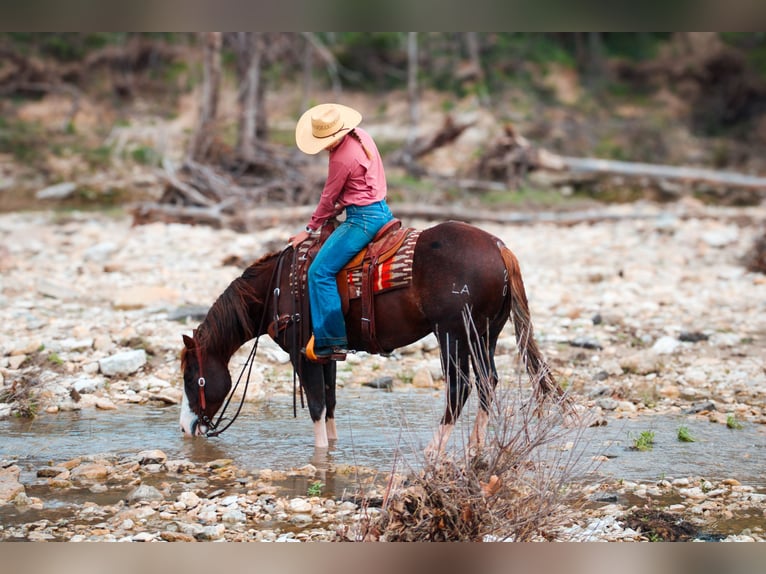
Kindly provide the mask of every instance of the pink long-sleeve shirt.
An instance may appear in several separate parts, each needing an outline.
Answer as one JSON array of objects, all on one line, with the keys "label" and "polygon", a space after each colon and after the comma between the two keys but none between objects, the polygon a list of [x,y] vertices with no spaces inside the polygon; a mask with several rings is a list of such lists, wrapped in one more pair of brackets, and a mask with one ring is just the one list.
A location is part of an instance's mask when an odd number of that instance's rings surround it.
[{"label": "pink long-sleeve shirt", "polygon": [[358,126],[355,131],[372,157],[368,158],[359,142],[352,136],[348,135],[342,139],[340,145],[330,153],[327,179],[318,204],[308,225],[310,229],[316,230],[329,218],[337,212],[336,204],[344,207],[348,205],[365,206],[386,198],[387,187],[385,174],[381,157],[376,145],[370,135]]}]

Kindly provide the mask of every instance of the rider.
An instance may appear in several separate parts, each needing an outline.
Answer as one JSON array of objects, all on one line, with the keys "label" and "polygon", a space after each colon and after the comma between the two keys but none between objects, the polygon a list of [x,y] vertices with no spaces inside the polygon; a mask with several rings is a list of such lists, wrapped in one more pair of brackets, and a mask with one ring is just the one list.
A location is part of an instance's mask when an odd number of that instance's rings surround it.
[{"label": "rider", "polygon": [[379,230],[393,218],[386,201],[387,184],[381,156],[375,143],[367,131],[358,127],[362,117],[359,112],[347,106],[334,103],[319,104],[306,111],[296,125],[296,143],[301,151],[312,155],[324,150],[329,151],[329,165],[327,179],[318,204],[306,228],[288,240],[294,249],[310,236],[316,234],[328,219],[345,209],[345,219],[329,237],[318,252],[308,271],[308,283],[313,335],[306,348],[306,356],[311,360],[344,359],[348,344],[340,297],[337,289],[336,275],[356,254],[368,244]]}]

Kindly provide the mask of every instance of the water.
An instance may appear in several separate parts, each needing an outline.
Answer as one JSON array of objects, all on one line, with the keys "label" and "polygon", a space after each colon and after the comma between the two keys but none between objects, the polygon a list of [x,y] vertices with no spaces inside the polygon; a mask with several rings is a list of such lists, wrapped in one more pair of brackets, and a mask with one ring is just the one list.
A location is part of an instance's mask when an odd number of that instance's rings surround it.
[{"label": "water", "polygon": [[[128,454],[150,449],[161,449],[172,459],[188,459],[199,464],[221,458],[233,459],[238,466],[251,471],[268,468],[280,470],[300,467],[310,463],[356,465],[386,472],[392,470],[395,460],[417,466],[422,453],[438,424],[444,399],[442,391],[404,390],[389,392],[362,387],[339,389],[337,420],[339,439],[327,454],[314,451],[312,425],[307,410],[299,407],[297,418],[293,418],[292,397],[279,396],[258,404],[246,404],[237,422],[222,435],[214,438],[184,437],[178,427],[178,407],[126,406],[117,411],[88,411],[41,416],[31,421],[11,418],[0,422],[0,460],[14,460],[22,469],[22,483],[32,482],[37,468],[81,456],[105,453]],[[608,426],[585,429],[565,440],[573,440],[585,473],[589,479],[607,478],[642,481],[676,477],[701,476],[710,479],[736,478],[744,484],[760,487],[766,486],[766,427],[746,423],[738,430],[685,416],[657,416],[637,420],[611,421]],[[451,440],[460,445],[469,432],[474,407],[472,399]],[[648,451],[631,451],[632,439],[644,431],[654,431],[654,447]],[[685,443],[677,439],[678,427],[687,427],[695,442]],[[603,454],[609,459],[597,465],[590,458]]]}]

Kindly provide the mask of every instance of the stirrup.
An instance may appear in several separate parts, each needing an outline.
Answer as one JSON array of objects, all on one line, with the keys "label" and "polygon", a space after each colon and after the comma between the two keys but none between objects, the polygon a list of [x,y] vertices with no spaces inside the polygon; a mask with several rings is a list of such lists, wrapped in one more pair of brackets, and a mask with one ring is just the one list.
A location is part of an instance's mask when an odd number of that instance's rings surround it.
[{"label": "stirrup", "polygon": [[303,351],[305,355],[310,361],[320,363],[325,363],[331,360],[342,361],[346,359],[346,353],[337,351],[334,348],[331,353],[327,355],[317,355],[315,351],[315,336],[312,334],[308,343]]}]

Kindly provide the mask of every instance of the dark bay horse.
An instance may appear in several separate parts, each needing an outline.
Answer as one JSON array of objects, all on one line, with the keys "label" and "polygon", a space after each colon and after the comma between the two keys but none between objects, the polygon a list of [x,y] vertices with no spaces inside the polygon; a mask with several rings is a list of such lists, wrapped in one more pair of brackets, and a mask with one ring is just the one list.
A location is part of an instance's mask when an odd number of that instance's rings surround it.
[{"label": "dark bay horse", "polygon": [[[480,407],[469,443],[479,445],[483,440],[494,388],[498,381],[494,358],[497,338],[510,317],[514,323],[518,351],[537,393],[563,395],[534,339],[527,298],[517,258],[498,238],[473,226],[458,222],[445,222],[423,230],[416,241],[412,263],[412,280],[408,286],[375,295],[376,341],[385,353],[412,343],[433,332],[439,341],[444,372],[448,388],[446,409],[429,450],[441,450],[471,391],[470,368],[474,371]],[[192,337],[183,336],[182,367],[185,387],[179,424],[186,435],[205,435],[214,428],[213,417],[225,401],[233,383],[227,366],[232,355],[246,342],[267,332],[290,356],[305,396],[314,428],[315,447],[326,448],[337,436],[334,418],[335,405],[336,362],[311,363],[301,352],[310,328],[308,319],[291,321],[276,330],[274,318],[295,316],[294,299],[283,296],[291,290],[290,254],[294,250],[290,246],[283,252],[263,256],[230,284],[212,306]],[[361,332],[361,305],[358,299],[351,302],[345,319],[350,350],[367,351]]]}]

